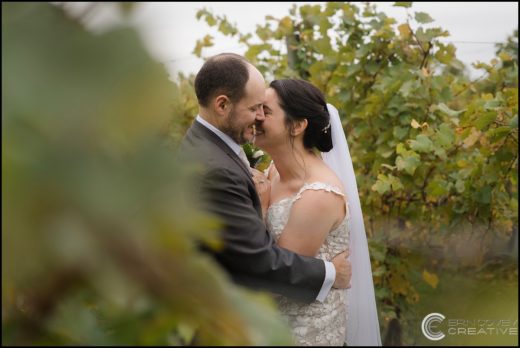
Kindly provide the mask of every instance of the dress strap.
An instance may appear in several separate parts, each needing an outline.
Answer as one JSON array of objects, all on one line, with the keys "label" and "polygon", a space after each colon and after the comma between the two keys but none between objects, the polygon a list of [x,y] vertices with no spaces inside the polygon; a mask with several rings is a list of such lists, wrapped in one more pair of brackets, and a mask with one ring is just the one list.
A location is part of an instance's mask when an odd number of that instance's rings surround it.
[{"label": "dress strap", "polygon": [[345,198],[345,194],[336,186],[329,184],[321,182],[314,182],[312,183],[306,183],[304,184],[296,195],[294,199],[294,201],[295,201],[301,198],[302,193],[307,190],[324,190],[328,192],[332,192],[339,195]]}]

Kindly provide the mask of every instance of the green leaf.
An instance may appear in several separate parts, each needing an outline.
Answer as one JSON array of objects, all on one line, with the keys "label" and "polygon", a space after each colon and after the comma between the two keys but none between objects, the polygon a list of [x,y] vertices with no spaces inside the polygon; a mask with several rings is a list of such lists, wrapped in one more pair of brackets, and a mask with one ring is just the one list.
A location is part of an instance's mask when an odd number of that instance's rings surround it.
[{"label": "green leaf", "polygon": [[436,139],[438,144],[441,146],[446,148],[452,145],[455,139],[455,132],[448,124],[444,123],[440,125],[440,126],[436,133],[437,138]]},{"label": "green leaf", "polygon": [[269,27],[265,26],[264,27],[258,26],[256,30],[256,33],[259,38],[264,42],[269,40],[273,32],[272,31]]},{"label": "green leaf", "polygon": [[399,143],[398,145],[397,143],[396,149],[396,153],[399,154],[403,154],[407,152],[407,151],[404,144],[403,143]]},{"label": "green leaf", "polygon": [[404,170],[406,172],[411,175],[413,175],[416,169],[420,164],[421,163],[420,158],[415,152],[410,152],[413,154],[404,157],[399,155],[396,159],[396,165],[398,170],[400,171]]},{"label": "green leaf", "polygon": [[231,25],[227,19],[223,19],[225,20],[221,20],[218,29],[221,33],[227,36],[232,36],[236,34],[238,32],[236,28],[232,25]]},{"label": "green leaf", "polygon": [[443,102],[447,101],[452,100],[453,96],[451,90],[448,86],[444,86],[441,91],[439,95],[440,98],[439,101]]},{"label": "green leaf", "polygon": [[436,200],[436,199],[449,193],[448,185],[447,181],[444,180],[440,178],[436,178],[433,180],[427,185],[426,190],[427,194],[433,199]]},{"label": "green leaf", "polygon": [[386,175],[383,174],[379,174],[376,183],[372,186],[371,190],[376,191],[381,195],[389,191],[391,187],[391,185]]},{"label": "green leaf", "polygon": [[389,173],[388,177],[391,187],[394,192],[400,190],[404,189],[404,187],[400,179],[390,174]]},{"label": "green leaf", "polygon": [[507,126],[502,126],[495,128],[491,129],[486,132],[487,136],[489,137],[491,141],[496,142],[503,138],[511,132],[511,127]]},{"label": "green leaf", "polygon": [[401,7],[410,8],[412,6],[412,2],[396,2],[392,5],[396,7]]},{"label": "green leaf", "polygon": [[465,181],[461,179],[457,179],[456,184],[455,182],[455,187],[458,193],[463,193],[465,190]]},{"label": "green leaf", "polygon": [[205,9],[198,10],[196,13],[196,19],[199,20],[200,20],[200,18],[206,14],[207,10],[204,8]]},{"label": "green leaf", "polygon": [[491,201],[491,195],[492,189],[490,186],[486,186],[476,193],[476,198],[478,202],[485,204],[489,204]]},{"label": "green leaf", "polygon": [[[426,43],[432,40],[433,38],[434,37],[432,32],[426,31],[421,27],[419,27],[416,31],[415,36],[416,34],[417,39],[422,43]],[[424,44],[423,47],[425,47]]]},{"label": "green leaf", "polygon": [[371,75],[375,75],[380,67],[379,64],[373,61],[369,61],[365,66],[365,70]]},{"label": "green leaf", "polygon": [[399,88],[399,92],[404,96],[402,97],[408,97],[412,91],[412,89],[413,89],[417,88],[417,84],[415,80],[408,80],[402,84],[400,90]]},{"label": "green leaf", "polygon": [[502,50],[498,55],[501,60],[504,61],[511,61],[513,59],[506,51]]},{"label": "green leaf", "polygon": [[217,20],[214,17],[214,16],[208,13],[207,12],[205,19],[207,24],[211,27],[215,26],[217,24]]},{"label": "green leaf", "polygon": [[[385,268],[383,264],[383,266],[375,268],[372,273],[372,276],[375,277],[379,277],[383,276],[387,273],[386,266]],[[372,257],[372,254],[371,255]]]},{"label": "green leaf", "polygon": [[381,300],[385,299],[390,298],[392,294],[391,293],[389,288],[385,287],[377,287],[375,291],[375,295],[377,299]]},{"label": "green leaf", "polygon": [[515,115],[511,121],[510,123],[510,127],[513,128],[518,128],[518,115]]},{"label": "green leaf", "polygon": [[423,12],[416,12],[415,14],[415,18],[418,23],[426,24],[434,21],[427,13]]},{"label": "green leaf", "polygon": [[268,51],[271,46],[267,44],[251,44],[245,54],[246,58],[252,61],[255,61],[259,55],[263,52]]},{"label": "green leaf", "polygon": [[486,102],[484,105],[484,108],[487,110],[493,110],[499,107],[500,107],[500,101],[495,99],[487,101]]},{"label": "green leaf", "polygon": [[446,45],[442,45],[439,50],[435,53],[435,58],[437,58],[440,62],[444,64],[448,64],[452,61],[455,56],[456,49],[454,45],[450,43],[450,44]]},{"label": "green leaf", "polygon": [[[330,39],[327,37],[325,37],[314,41],[314,45],[316,48],[318,52],[322,53],[326,54],[324,53],[330,52],[331,48]],[[323,69],[326,71],[327,71],[327,69]]]},{"label": "green leaf", "polygon": [[393,130],[393,136],[398,139],[401,140],[408,134],[408,129],[403,127],[397,126],[395,126]]},{"label": "green leaf", "polygon": [[439,148],[435,148],[434,153],[437,156],[442,160],[445,161],[447,160],[447,155],[445,149],[441,147]]},{"label": "green leaf", "polygon": [[475,128],[479,130],[483,130],[485,128],[490,124],[496,119],[497,113],[494,111],[489,111],[485,113],[482,116],[478,117],[474,124]]},{"label": "green leaf", "polygon": [[378,153],[384,158],[388,158],[394,154],[394,149],[389,148],[385,147],[380,147],[377,152]]},{"label": "green leaf", "polygon": [[442,103],[436,105],[437,109],[451,117],[455,117],[465,111],[465,110],[456,111],[449,108],[446,104]]},{"label": "green leaf", "polygon": [[291,35],[293,30],[293,23],[290,17],[288,16],[284,16],[279,22],[279,29],[286,35]]},{"label": "green leaf", "polygon": [[213,38],[212,36],[208,34],[201,40],[197,40],[196,45],[192,53],[196,55],[197,57],[201,57],[202,53],[202,49],[206,47],[210,47],[213,46]]},{"label": "green leaf", "polygon": [[177,327],[177,331],[180,337],[183,341],[182,343],[187,346],[192,340],[196,331],[194,328],[189,325],[183,323],[179,323]]},{"label": "green leaf", "polygon": [[415,151],[424,153],[431,152],[433,148],[433,144],[429,137],[423,134],[421,134],[417,136],[415,140],[410,140],[410,145],[411,149]]}]

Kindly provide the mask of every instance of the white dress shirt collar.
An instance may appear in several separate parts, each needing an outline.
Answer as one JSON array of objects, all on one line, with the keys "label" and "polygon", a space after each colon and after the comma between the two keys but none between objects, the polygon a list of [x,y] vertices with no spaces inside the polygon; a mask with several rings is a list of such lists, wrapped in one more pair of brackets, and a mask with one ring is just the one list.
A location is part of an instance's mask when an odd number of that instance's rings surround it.
[{"label": "white dress shirt collar", "polygon": [[217,135],[220,139],[221,138],[238,156],[241,149],[241,146],[236,143],[233,139],[226,134],[221,131],[207,121],[203,119],[200,115],[197,115],[196,120],[197,121]]}]

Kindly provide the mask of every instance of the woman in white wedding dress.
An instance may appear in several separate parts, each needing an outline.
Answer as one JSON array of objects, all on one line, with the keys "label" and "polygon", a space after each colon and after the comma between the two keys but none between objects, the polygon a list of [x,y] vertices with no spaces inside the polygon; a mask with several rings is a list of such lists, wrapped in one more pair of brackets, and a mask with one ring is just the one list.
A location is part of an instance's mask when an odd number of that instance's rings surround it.
[{"label": "woman in white wedding dress", "polygon": [[[278,245],[300,254],[330,260],[337,254],[350,247],[351,255],[355,251],[350,246],[351,216],[346,179],[334,162],[329,160],[330,167],[318,152],[327,153],[334,148],[332,132],[340,132],[345,139],[336,109],[326,104],[322,93],[310,83],[302,80],[287,79],[273,81],[267,90],[264,105],[265,121],[256,127],[255,145],[269,153],[273,161],[268,170],[267,177],[271,184],[269,192],[259,192],[264,207],[268,207],[264,215],[269,232],[274,235]],[[357,269],[351,256],[352,270],[351,284],[356,290],[361,285],[370,286],[368,300],[361,298],[355,300],[370,304],[359,310],[351,302],[349,291],[333,288],[323,303],[303,304],[282,296],[276,297],[280,310],[291,326],[296,345],[342,345],[346,342],[350,345],[381,345],[369,260],[368,259],[369,284],[365,273],[363,280],[356,276]],[[348,321],[359,319],[357,313],[366,310],[372,312],[368,322],[349,325]],[[361,255],[365,265],[358,272],[366,273],[367,248],[366,255]],[[347,167],[344,163],[340,162],[340,167]],[[365,331],[361,339],[360,330]],[[352,327],[350,339],[348,330]],[[359,196],[355,202],[359,205]],[[365,339],[365,335],[372,336]]]}]

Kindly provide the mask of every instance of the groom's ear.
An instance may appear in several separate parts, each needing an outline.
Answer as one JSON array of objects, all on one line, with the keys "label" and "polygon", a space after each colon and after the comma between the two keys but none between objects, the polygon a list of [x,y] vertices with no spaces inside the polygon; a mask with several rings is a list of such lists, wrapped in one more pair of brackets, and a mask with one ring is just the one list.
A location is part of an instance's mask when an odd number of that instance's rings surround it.
[{"label": "groom's ear", "polygon": [[225,115],[229,112],[231,102],[228,96],[224,95],[218,95],[214,100],[214,107],[216,112],[220,115]]},{"label": "groom's ear", "polygon": [[299,134],[303,134],[308,125],[308,123],[307,119],[303,119],[303,120],[294,121],[293,126],[291,131],[291,135],[294,136],[298,136]]}]

